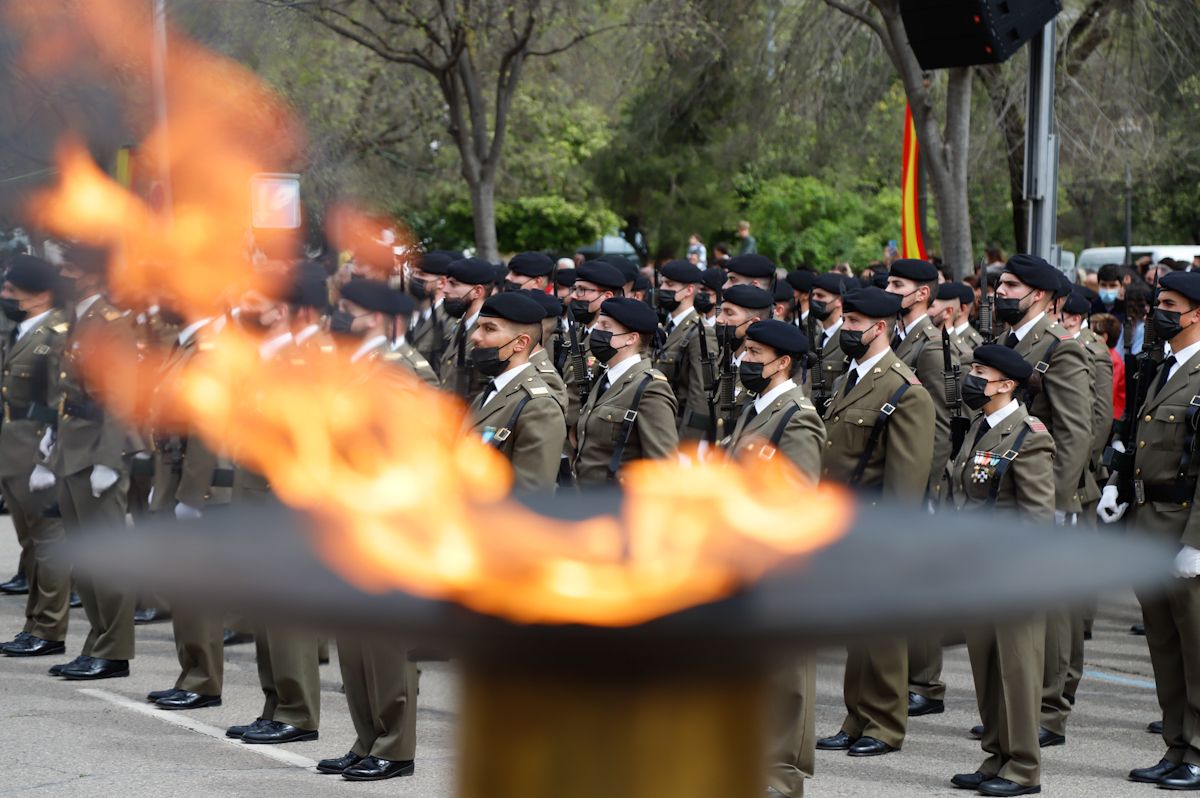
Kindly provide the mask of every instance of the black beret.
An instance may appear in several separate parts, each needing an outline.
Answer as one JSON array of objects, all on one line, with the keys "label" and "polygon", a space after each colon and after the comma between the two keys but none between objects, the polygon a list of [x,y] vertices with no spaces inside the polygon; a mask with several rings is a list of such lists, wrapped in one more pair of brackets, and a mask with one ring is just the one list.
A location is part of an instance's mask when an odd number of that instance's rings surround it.
[{"label": "black beret", "polygon": [[898,294],[890,293],[873,286],[859,289],[846,293],[843,299],[843,312],[856,312],[873,319],[883,319],[895,316],[901,309],[903,298]]},{"label": "black beret", "polygon": [[616,291],[622,289],[626,281],[620,271],[610,264],[600,261],[588,261],[576,268],[576,280],[590,282],[602,288]]},{"label": "black beret", "polygon": [[537,289],[526,289],[516,292],[522,295],[527,296],[541,306],[544,314],[543,318],[556,318],[562,315],[563,309],[563,304],[556,296]]},{"label": "black beret", "polygon": [[357,279],[347,282],[341,289],[341,296],[366,310],[392,316],[411,315],[415,307],[415,302],[405,294],[391,288],[386,282],[370,279]]},{"label": "black beret", "polygon": [[1071,293],[1073,283],[1065,273],[1058,271],[1059,284],[1057,290],[1055,291],[1054,298],[1057,299],[1064,297]]},{"label": "black beret", "polygon": [[1034,289],[1052,292],[1058,292],[1060,285],[1059,277],[1061,273],[1042,258],[1033,255],[1023,254],[1015,254],[1007,262],[1003,272],[1013,274],[1020,282]]},{"label": "black beret", "polygon": [[827,272],[816,275],[813,279],[812,287],[821,289],[832,294],[841,294],[859,287],[859,282],[854,278],[835,272]]},{"label": "black beret", "polygon": [[1066,298],[1062,306],[1062,312],[1074,315],[1089,315],[1092,303],[1082,294],[1077,292],[1071,292]]},{"label": "black beret", "polygon": [[768,278],[774,275],[776,266],[767,258],[757,254],[739,255],[731,259],[726,264],[726,269],[730,272],[752,278]]},{"label": "black beret", "polygon": [[527,277],[541,277],[550,275],[554,267],[554,262],[547,256],[538,252],[522,252],[512,257],[508,262],[507,267],[508,271]]},{"label": "black beret", "polygon": [[555,283],[560,286],[571,287],[575,284],[576,278],[576,268],[560,268],[555,273]]},{"label": "black beret", "polygon": [[944,284],[953,286],[958,296],[959,301],[966,306],[976,302],[975,288],[967,284],[954,282]]},{"label": "black beret", "polygon": [[[300,307],[316,308],[322,310],[328,306],[329,298],[327,282],[328,274],[322,265],[314,261],[301,261],[290,272],[285,299],[289,304]],[[358,282],[361,280],[353,280],[349,282]]]},{"label": "black beret", "polygon": [[785,281],[776,281],[774,287],[773,296],[774,302],[784,302],[791,301],[794,297],[792,285]]},{"label": "black beret", "polygon": [[1032,373],[1033,369],[1031,364],[1014,349],[999,344],[984,344],[974,349],[974,362],[994,368],[1009,378],[1022,382],[1027,381]]},{"label": "black beret", "polygon": [[105,272],[108,262],[108,249],[101,247],[97,247],[81,243],[70,243],[65,249],[63,256],[64,262],[71,265],[81,272],[91,274],[101,274]]},{"label": "black beret", "polygon": [[797,326],[775,319],[754,321],[748,328],[746,334],[747,339],[761,343],[775,350],[778,355],[788,355],[795,358],[808,351],[808,339]]},{"label": "black beret", "polygon": [[597,259],[614,267],[621,274],[624,279],[622,285],[633,282],[636,276],[639,271],[638,266],[629,259],[621,255],[613,254],[606,254],[601,256]]},{"label": "black beret", "polygon": [[653,334],[658,326],[658,315],[648,304],[633,298],[625,297],[615,297],[604,301],[600,308],[600,314],[606,315],[620,323],[630,331],[645,334]]},{"label": "black beret", "polygon": [[492,264],[493,277],[492,282],[498,286],[502,286],[506,280],[509,272],[508,268],[505,264],[500,263],[496,264]]},{"label": "black beret", "polygon": [[703,275],[700,269],[695,265],[685,260],[677,259],[669,262],[659,269],[662,278],[682,283],[697,283],[701,282]]},{"label": "black beret", "polygon": [[787,273],[785,278],[789,286],[796,291],[803,293],[810,292],[815,283],[816,276],[813,272],[803,269],[796,269]]},{"label": "black beret", "polygon": [[649,290],[651,286],[649,279],[643,274],[639,272],[633,283],[633,291],[642,291]]},{"label": "black beret", "polygon": [[18,289],[32,293],[38,293],[53,290],[58,276],[58,270],[50,263],[33,255],[19,254],[12,257],[7,271],[4,278]]},{"label": "black beret", "polygon": [[447,275],[460,283],[476,285],[486,285],[495,282],[495,267],[485,260],[474,258],[456,260],[449,265]]},{"label": "black beret", "polygon": [[450,264],[457,258],[452,259],[449,255],[443,252],[436,251],[423,254],[418,261],[417,266],[422,272],[429,274],[442,276],[447,275]]},{"label": "black beret", "polygon": [[888,284],[888,273],[878,273],[873,275],[869,285],[865,285],[862,287],[868,287],[873,286],[882,289],[886,289]]},{"label": "black beret", "polygon": [[955,301],[961,301],[961,293],[958,286],[963,284],[949,282],[938,285],[936,293],[936,299],[944,301],[954,300]]},{"label": "black beret", "polygon": [[1168,290],[1181,294],[1193,302],[1200,302],[1200,272],[1173,271],[1163,275],[1159,279],[1159,289]]},{"label": "black beret", "polygon": [[892,263],[888,275],[918,282],[931,282],[938,280],[938,270],[931,262],[917,259],[899,259]]},{"label": "black beret", "polygon": [[702,273],[702,277],[701,281],[704,286],[715,291],[721,291],[723,286],[727,279],[726,271],[719,267],[705,269]]},{"label": "black beret", "polygon": [[771,307],[773,303],[772,296],[765,290],[752,285],[738,284],[724,290],[723,295],[723,302],[749,309],[762,309]]},{"label": "black beret", "polygon": [[522,291],[515,291],[496,294],[486,299],[480,311],[480,316],[500,318],[519,324],[529,324],[540,323],[545,316],[545,312],[540,304]]}]

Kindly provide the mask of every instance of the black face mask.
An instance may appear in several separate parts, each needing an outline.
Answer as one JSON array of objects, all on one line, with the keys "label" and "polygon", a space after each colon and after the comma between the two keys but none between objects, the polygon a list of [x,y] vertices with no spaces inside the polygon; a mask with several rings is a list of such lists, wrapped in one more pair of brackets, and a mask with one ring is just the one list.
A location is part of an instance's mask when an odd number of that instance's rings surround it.
[{"label": "black face mask", "polygon": [[752,393],[760,395],[768,388],[771,378],[763,376],[764,366],[774,362],[777,358],[767,363],[750,362],[744,361],[739,365],[738,374],[740,380],[745,388]]},{"label": "black face mask", "polygon": [[987,404],[991,397],[986,394],[986,387],[991,382],[978,375],[969,374],[964,377],[961,388],[962,401],[973,411],[981,410]]},{"label": "black face mask", "polygon": [[582,300],[577,299],[571,300],[568,307],[576,323],[587,325],[591,323],[595,317],[596,313],[589,309],[589,302]]},{"label": "black face mask", "polygon": [[1006,324],[1012,325],[1021,321],[1027,310],[1021,307],[1021,301],[1026,297],[1016,298],[995,296],[993,306],[996,317]]},{"label": "black face mask", "polygon": [[5,316],[12,321],[19,323],[25,320],[28,315],[27,311],[20,308],[19,300],[13,298],[0,298],[0,308]]},{"label": "black face mask", "polygon": [[469,306],[469,300],[465,298],[458,298],[446,297],[443,302],[443,307],[448,315],[454,318],[460,319],[464,317]]},{"label": "black face mask", "polygon": [[680,303],[676,296],[675,290],[657,289],[657,303],[659,308],[669,314],[678,309]]},{"label": "black face mask", "polygon": [[873,337],[870,341],[863,341],[864,331],[848,330],[844,328],[839,331],[839,344],[842,351],[856,361],[868,352],[870,344],[874,339]]},{"label": "black face mask", "polygon": [[695,309],[702,315],[709,313],[714,307],[713,301],[709,294],[701,292],[696,295],[694,302]]},{"label": "black face mask", "polygon": [[1182,332],[1184,328],[1180,322],[1181,312],[1167,310],[1154,307],[1151,317],[1151,321],[1154,331],[1162,341],[1170,341]]},{"label": "black face mask", "polygon": [[424,301],[430,298],[430,294],[427,281],[415,278],[410,278],[408,282],[408,292],[416,301]]},{"label": "black face mask", "polygon": [[515,337],[501,346],[497,347],[475,347],[470,354],[474,368],[484,375],[490,377],[496,377],[507,369],[511,358],[501,359],[499,354],[500,350],[515,341]]},{"label": "black face mask", "polygon": [[504,280],[502,287],[502,291],[507,292],[523,290],[525,286],[510,280]]},{"label": "black face mask", "polygon": [[719,345],[730,350],[735,350],[740,347],[743,339],[736,334],[737,326],[721,323],[717,323],[714,328]]},{"label": "black face mask", "polygon": [[823,321],[827,320],[830,316],[832,312],[825,301],[813,299],[810,299],[809,308],[810,313],[818,320]]},{"label": "black face mask", "polygon": [[612,331],[600,330],[593,330],[589,337],[589,347],[592,353],[599,362],[606,364],[624,347],[618,348],[613,346],[611,342],[613,335]]},{"label": "black face mask", "polygon": [[341,335],[353,335],[352,326],[355,317],[348,312],[339,310],[332,314],[330,326],[330,332]]}]

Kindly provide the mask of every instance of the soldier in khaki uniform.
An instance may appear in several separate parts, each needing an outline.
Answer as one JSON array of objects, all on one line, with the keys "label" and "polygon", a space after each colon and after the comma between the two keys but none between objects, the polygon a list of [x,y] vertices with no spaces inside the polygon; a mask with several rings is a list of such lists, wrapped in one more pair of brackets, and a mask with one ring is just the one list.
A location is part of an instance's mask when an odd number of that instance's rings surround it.
[{"label": "soldier in khaki uniform", "polygon": [[[1057,446],[1054,464],[1057,524],[1069,524],[1080,510],[1079,488],[1092,444],[1090,371],[1084,347],[1048,314],[1054,295],[1060,288],[1059,272],[1040,257],[1018,254],[1009,259],[996,290],[995,309],[998,318],[1010,328],[1001,341],[1026,359],[1038,373],[1032,380],[1040,381],[1040,389],[1030,404],[1029,411],[1047,425]],[[1071,614],[1067,607],[1056,607],[1047,612],[1041,736],[1043,746],[1062,744],[1065,740],[1065,726],[1071,707],[1065,692],[1070,660]]]},{"label": "soldier in khaki uniform", "polygon": [[657,315],[645,304],[632,298],[615,298],[604,301],[591,335],[591,351],[607,368],[597,379],[581,412],[577,432],[578,447],[573,467],[580,485],[593,485],[619,481],[621,466],[633,460],[666,458],[673,455],[678,443],[676,428],[676,400],[664,375],[652,369],[643,352],[657,330]]},{"label": "soldier in khaki uniform", "polygon": [[508,292],[491,297],[484,303],[472,340],[476,369],[490,378],[483,391],[472,401],[467,422],[484,441],[502,453],[513,464],[514,490],[527,493],[552,490],[558,477],[560,460],[566,440],[566,426],[564,410],[530,362],[530,351],[540,334],[544,311],[541,305],[521,292]]},{"label": "soldier in khaki uniform", "polygon": [[361,342],[350,356],[351,361],[399,367],[416,376],[432,387],[439,387],[440,383],[431,366],[405,339],[407,324],[415,309],[414,301],[406,294],[392,288],[383,281],[358,279],[346,284],[341,289],[340,309],[351,316],[349,338]]},{"label": "soldier in khaki uniform", "polygon": [[[996,344],[980,346],[962,388],[964,403],[979,413],[967,433],[962,449],[949,468],[949,503],[964,513],[1002,510],[1038,525],[1048,525],[1054,517],[1053,464],[1055,445],[1045,425],[1030,414],[1014,396],[1033,373],[1032,367],[1012,349]],[[970,629],[967,640],[979,711],[983,722],[982,746],[988,756],[975,772],[958,774],[950,780],[957,788],[974,789],[986,795],[1019,795],[1040,791],[1039,723],[1045,638],[1043,615]]]},{"label": "soldier in khaki uniform", "polygon": [[[815,483],[819,477],[825,430],[821,419],[792,377],[807,351],[808,341],[798,328],[778,319],[757,321],[748,327],[740,369],[743,383],[756,396],[740,416],[727,451],[737,459],[786,457],[806,479]],[[806,653],[794,666],[777,671],[773,676],[775,725],[768,778],[771,788],[792,798],[803,795],[803,780],[812,777],[815,769],[815,710],[816,672],[815,657]]]},{"label": "soldier in khaki uniform", "polygon": [[1200,460],[1193,455],[1196,431],[1196,398],[1200,390],[1200,272],[1171,272],[1160,277],[1158,301],[1149,320],[1161,340],[1166,341],[1169,351],[1149,389],[1145,402],[1137,410],[1136,447],[1131,451],[1133,488],[1127,501],[1121,502],[1118,473],[1112,476],[1096,509],[1104,523],[1115,523],[1129,509],[1132,529],[1180,548],[1174,563],[1175,577],[1156,589],[1139,595],[1163,723],[1162,738],[1167,750],[1158,764],[1130,771],[1129,779],[1177,790],[1200,790],[1200,658],[1195,653],[1200,650],[1200,515],[1198,511]]},{"label": "soldier in khaki uniform", "polygon": [[[840,333],[842,350],[852,358],[848,370],[835,386],[834,396],[825,414],[826,446],[822,462],[822,479],[843,483],[864,493],[865,500],[876,497],[915,508],[923,504],[933,452],[934,404],[916,376],[889,348],[892,320],[901,308],[900,296],[872,287],[849,292],[843,298],[843,325]],[[881,639],[850,650],[846,668],[843,694],[848,714],[840,732],[817,742],[818,749],[847,751],[852,756],[875,756],[897,750],[902,744],[907,727],[908,663],[906,642],[902,639]]]},{"label": "soldier in khaki uniform", "polygon": [[720,381],[733,380],[733,408],[718,407],[720,439],[731,434],[741,410],[749,400],[749,395],[738,378],[737,374],[742,356],[746,331],[753,323],[770,317],[772,298],[768,292],[752,285],[738,284],[723,290],[714,333],[719,346],[718,357],[718,377]]},{"label": "soldier in khaki uniform", "polygon": [[965,284],[953,284],[959,286],[959,308],[953,321],[952,333],[960,341],[959,345],[963,350],[972,352],[976,348],[984,343],[984,336],[971,323],[972,314],[977,303],[975,289]]},{"label": "soldier in khaki uniform", "polygon": [[409,266],[406,283],[409,292],[418,306],[406,333],[406,340],[429,364],[440,364],[452,323],[445,311],[443,293],[449,265],[453,259],[449,254],[437,252],[425,253],[414,263]]},{"label": "soldier in khaki uniform", "polygon": [[444,387],[466,401],[479,393],[486,379],[472,369],[470,354],[470,337],[484,301],[490,294],[495,275],[492,265],[482,260],[473,258],[456,261],[449,266],[443,307],[450,317],[456,320],[449,334],[448,345],[438,366],[439,377]]},{"label": "soldier in khaki uniform", "polygon": [[701,282],[697,287],[697,292],[694,302],[694,306],[706,325],[711,329],[715,326],[718,308],[721,300],[722,287],[726,279],[724,270],[718,267],[703,269]]},{"label": "soldier in khaki uniform", "polygon": [[654,354],[653,366],[666,376],[679,403],[678,429],[680,440],[700,440],[708,436],[711,418],[708,400],[710,387],[705,380],[704,354],[716,363],[717,344],[715,335],[702,321],[693,304],[703,275],[698,268],[686,260],[672,260],[662,268],[658,298],[658,307],[667,314],[663,328],[666,338]]},{"label": "soldier in khaki uniform", "polygon": [[528,290],[545,291],[550,281],[554,267],[554,262],[547,256],[538,252],[522,252],[513,256],[507,263],[507,271],[503,287],[503,291]]},{"label": "soldier in khaki uniform", "polygon": [[[95,355],[90,342],[101,340],[130,352],[136,349],[131,320],[102,296],[108,253],[77,245],[69,250],[60,272],[69,287],[65,292],[76,300],[67,310],[72,317],[59,377],[62,389],[56,435],[49,462],[57,480],[59,504],[67,534],[78,534],[90,524],[124,524],[128,489],[128,472],[125,457],[133,447],[128,430],[90,393],[82,371],[84,362]],[[51,674],[74,681],[129,676],[129,661],[134,657],[134,594],[122,588],[77,580],[77,588],[91,627],[80,657],[72,662],[51,668]],[[136,363],[106,363],[112,386],[131,386],[136,378]],[[105,396],[106,402],[123,401],[115,392]]]},{"label": "soldier in khaki uniform", "polygon": [[793,323],[803,331],[807,329],[808,320],[811,309],[811,301],[812,291],[817,275],[806,266],[802,265],[788,272],[784,281],[791,294],[791,317],[787,318],[777,313],[775,318]]},{"label": "soldier in khaki uniform", "polygon": [[[821,401],[818,405],[818,411],[823,411],[836,380],[845,373],[849,360],[840,348],[840,331],[842,323],[842,295],[857,286],[853,279],[834,272],[818,274],[814,279],[810,295],[809,312],[813,315],[815,339],[811,342],[814,352],[819,352],[819,358],[815,360],[805,375],[804,386],[806,396],[813,398],[815,392]],[[816,372],[819,366],[820,374]]]},{"label": "soldier in khaki uniform", "polygon": [[46,517],[43,512],[53,499],[54,474],[38,462],[38,445],[56,417],[59,396],[58,375],[68,326],[64,314],[53,306],[53,291],[58,271],[44,259],[18,254],[11,261],[0,296],[5,317],[15,324],[5,342],[2,379],[3,421],[0,425],[0,489],[17,533],[28,583],[24,629],[0,648],[8,656],[41,656],[62,653],[68,627],[70,576],[52,556],[64,537],[62,519]]},{"label": "soldier in khaki uniform", "polygon": [[565,415],[569,406],[568,391],[560,373],[555,367],[550,351],[545,344],[552,342],[562,317],[564,307],[561,301],[554,296],[538,290],[527,290],[520,292],[539,304],[543,312],[543,318],[541,324],[541,341],[534,345],[529,361],[550,390],[553,396],[563,409]]},{"label": "soldier in khaki uniform", "polygon": [[[569,320],[576,328],[572,331],[568,329],[567,342],[572,351],[568,352],[563,375],[567,390],[569,404],[567,414],[568,429],[575,433],[582,404],[581,379],[576,377],[578,359],[582,359],[586,384],[593,387],[602,364],[598,364],[589,347],[588,336],[604,301],[622,295],[623,277],[619,271],[610,264],[598,261],[587,261],[578,268],[569,303]],[[573,350],[577,343],[580,349],[578,358]]]},{"label": "soldier in khaki uniform", "polygon": [[752,253],[737,256],[723,263],[728,276],[722,289],[726,290],[737,285],[750,285],[765,291],[773,298],[774,286],[776,278],[775,264],[764,256]]},{"label": "soldier in khaki uniform", "polygon": [[938,285],[936,298],[930,308],[929,316],[939,331],[946,330],[954,357],[954,363],[967,364],[972,360],[974,350],[979,344],[975,343],[968,337],[960,335],[955,331],[955,321],[961,314],[961,301],[963,294],[971,292],[970,287],[962,283],[946,282]]}]

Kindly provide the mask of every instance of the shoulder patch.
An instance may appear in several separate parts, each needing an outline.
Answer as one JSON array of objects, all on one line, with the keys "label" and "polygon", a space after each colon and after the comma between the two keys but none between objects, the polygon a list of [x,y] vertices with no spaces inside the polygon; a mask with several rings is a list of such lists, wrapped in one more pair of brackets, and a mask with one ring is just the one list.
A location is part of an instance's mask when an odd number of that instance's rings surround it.
[{"label": "shoulder patch", "polygon": [[550,390],[544,386],[540,386],[528,387],[527,385],[526,389],[529,394],[534,397],[548,395]]},{"label": "shoulder patch", "polygon": [[659,370],[651,369],[647,371],[653,379],[660,381],[666,382],[668,381],[665,375],[658,371]]},{"label": "shoulder patch", "polygon": [[1048,432],[1048,429],[1042,421],[1036,417],[1031,415],[1026,417],[1025,422],[1033,432]]},{"label": "shoulder patch", "polygon": [[60,334],[65,334],[69,331],[70,327],[69,323],[63,322],[64,323],[57,324],[50,327],[53,332]]},{"label": "shoulder patch", "polygon": [[106,322],[112,322],[122,317],[122,313],[114,308],[110,308],[103,311],[102,315]]}]

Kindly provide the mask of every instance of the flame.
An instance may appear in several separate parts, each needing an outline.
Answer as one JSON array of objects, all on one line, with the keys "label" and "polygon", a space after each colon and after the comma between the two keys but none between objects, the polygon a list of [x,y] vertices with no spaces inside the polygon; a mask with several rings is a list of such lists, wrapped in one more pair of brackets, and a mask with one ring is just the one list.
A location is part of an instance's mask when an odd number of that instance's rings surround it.
[{"label": "flame", "polygon": [[[148,390],[141,380],[115,380],[110,365],[135,354],[100,341],[88,376],[95,390],[132,424],[146,421],[128,408],[172,407],[172,417],[155,416],[155,425],[182,425],[263,475],[283,502],[313,514],[319,521],[315,547],[335,571],[366,592],[404,590],[521,622],[628,625],[729,595],[790,557],[807,554],[836,540],[850,524],[853,502],[843,490],[810,485],[782,456],[741,462],[685,456],[675,460],[635,463],[625,471],[619,514],[570,523],[542,517],[508,498],[513,476],[506,459],[465,430],[463,405],[409,377],[351,363],[344,355],[318,359],[297,371],[285,357],[263,362],[257,338],[230,325],[212,338],[172,385],[161,386],[157,403],[128,393]],[[79,142],[64,141],[59,154],[60,180],[29,204],[36,221],[59,234],[111,247],[110,280],[126,297],[165,296],[190,319],[211,315],[263,282],[248,265],[246,250],[251,174],[277,170],[295,158],[300,146],[296,125],[252,75],[172,35],[167,129],[152,130],[143,149],[171,174],[173,204],[168,218],[106,176]],[[94,39],[96,56],[107,64],[148,69],[149,21],[120,0],[89,0],[79,18],[55,17],[55,39],[31,49],[42,68],[67,61],[72,41]],[[342,210],[333,239],[355,239],[379,229],[376,217]]]}]

